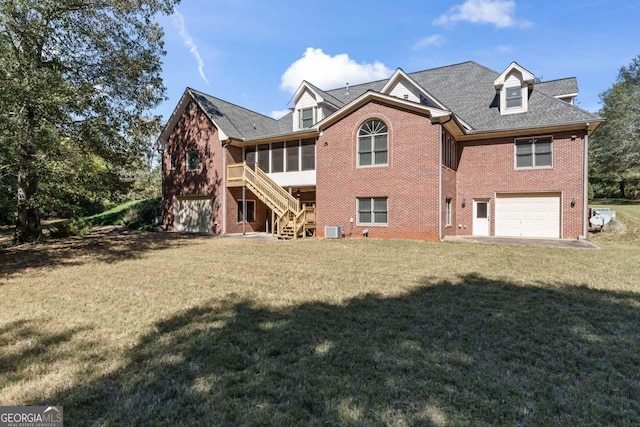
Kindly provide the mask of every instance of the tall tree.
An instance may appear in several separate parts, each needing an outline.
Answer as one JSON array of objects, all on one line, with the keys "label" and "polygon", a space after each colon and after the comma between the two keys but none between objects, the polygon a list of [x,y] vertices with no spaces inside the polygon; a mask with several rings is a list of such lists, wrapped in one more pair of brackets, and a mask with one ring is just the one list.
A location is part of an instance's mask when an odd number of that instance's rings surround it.
[{"label": "tall tree", "polygon": [[39,207],[43,198],[38,189],[45,172],[53,170],[51,163],[65,154],[71,146],[82,155],[97,157],[112,167],[122,167],[136,160],[148,136],[157,126],[159,119],[149,116],[148,111],[164,99],[164,89],[160,75],[163,50],[162,29],[155,19],[158,13],[170,14],[178,0],[3,0],[0,4],[0,134],[0,157],[7,163],[0,166],[15,176],[17,204],[16,240],[26,241],[38,238],[41,232]]},{"label": "tall tree", "polygon": [[603,106],[600,113],[606,120],[594,135],[591,142],[591,173],[595,183],[605,188],[613,182],[618,188],[620,197],[640,196],[640,55],[633,59],[629,65],[620,69],[616,81],[611,88],[601,94],[601,98]]}]

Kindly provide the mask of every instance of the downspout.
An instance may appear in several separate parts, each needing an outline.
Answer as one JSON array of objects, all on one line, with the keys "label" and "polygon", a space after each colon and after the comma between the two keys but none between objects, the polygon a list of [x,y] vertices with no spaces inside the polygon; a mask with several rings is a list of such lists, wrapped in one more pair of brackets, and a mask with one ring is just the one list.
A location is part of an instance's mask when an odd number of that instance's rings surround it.
[{"label": "downspout", "polygon": [[447,123],[453,119],[452,113],[449,117],[449,119],[439,125],[439,144],[438,149],[439,155],[438,170],[439,174],[438,197],[438,222],[439,242],[444,240],[442,224],[442,195],[443,191],[442,187],[443,181],[442,169],[442,165],[443,157],[442,159],[443,149],[443,126]]},{"label": "downspout", "polygon": [[229,138],[222,146],[223,149],[222,154],[222,162],[223,166],[222,171],[222,182],[223,187],[222,194],[223,194],[222,201],[222,215],[223,219],[222,234],[226,236],[227,228],[227,213],[226,180],[226,164],[227,148],[230,143]]},{"label": "downspout", "polygon": [[442,218],[442,168],[443,134],[443,125],[442,122],[439,126],[439,144],[438,149],[439,155],[438,170],[439,174],[438,197],[438,223],[439,241],[443,241]]},{"label": "downspout", "polygon": [[583,213],[582,217],[583,225],[583,231],[582,238],[586,239],[588,231],[587,225],[588,205],[588,161],[589,127],[590,123],[586,123],[586,129],[584,139],[584,147],[583,170]]}]

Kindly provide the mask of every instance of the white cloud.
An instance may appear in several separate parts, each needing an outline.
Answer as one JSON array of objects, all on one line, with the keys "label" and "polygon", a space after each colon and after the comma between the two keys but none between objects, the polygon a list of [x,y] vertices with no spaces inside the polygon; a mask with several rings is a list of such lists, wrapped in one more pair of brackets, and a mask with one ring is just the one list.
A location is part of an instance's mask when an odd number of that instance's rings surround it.
[{"label": "white cloud", "polygon": [[444,14],[434,20],[434,24],[445,25],[451,25],[458,21],[466,21],[474,23],[487,24],[492,24],[499,28],[513,27],[517,26],[522,28],[530,26],[530,22],[522,20],[518,20],[514,17],[516,4],[514,0],[466,0],[463,4],[454,6],[450,8],[447,14]]},{"label": "white cloud", "polygon": [[283,117],[289,113],[290,111],[289,109],[286,109],[282,110],[275,110],[270,113],[270,117],[271,117],[277,120]]},{"label": "white cloud", "polygon": [[174,16],[173,23],[184,43],[187,48],[189,48],[189,51],[196,61],[198,65],[198,71],[201,77],[209,87],[211,85],[205,75],[204,70],[205,64],[200,54],[197,46],[188,32],[186,28],[184,18],[182,14],[178,12],[179,11],[174,7]]},{"label": "white cloud", "polygon": [[444,42],[444,38],[440,34],[436,34],[431,36],[425,37],[416,42],[413,46],[414,50],[420,49],[428,47],[434,47],[441,46]]},{"label": "white cloud", "polygon": [[308,47],[301,58],[291,64],[281,77],[281,88],[292,93],[297,89],[302,81],[306,80],[322,89],[328,89],[344,86],[347,82],[351,85],[386,78],[392,74],[392,70],[379,61],[372,63],[364,63],[360,64],[349,58],[348,54],[339,54],[335,56],[331,56],[318,49]]}]

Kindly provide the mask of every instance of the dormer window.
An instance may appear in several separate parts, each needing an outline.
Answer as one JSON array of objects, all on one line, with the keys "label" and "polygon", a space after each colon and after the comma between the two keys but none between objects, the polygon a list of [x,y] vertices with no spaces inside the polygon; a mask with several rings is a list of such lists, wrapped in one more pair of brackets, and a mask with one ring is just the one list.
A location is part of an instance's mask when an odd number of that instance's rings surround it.
[{"label": "dormer window", "polygon": [[533,88],[535,78],[533,74],[513,61],[494,82],[495,89],[499,97],[499,110],[502,115],[528,112],[528,97],[530,92]]},{"label": "dormer window", "polygon": [[512,87],[510,88],[506,88],[506,109],[515,108],[522,108],[522,87]]},{"label": "dormer window", "polygon": [[314,123],[315,108],[304,108],[306,109],[301,109],[299,113],[300,121],[299,125],[300,129],[303,129],[310,128]]}]

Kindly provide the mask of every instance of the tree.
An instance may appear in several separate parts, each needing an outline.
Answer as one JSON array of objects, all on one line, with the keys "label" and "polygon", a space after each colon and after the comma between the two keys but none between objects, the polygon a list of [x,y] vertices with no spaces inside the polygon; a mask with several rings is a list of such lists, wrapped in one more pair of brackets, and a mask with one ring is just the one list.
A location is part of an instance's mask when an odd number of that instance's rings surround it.
[{"label": "tree", "polygon": [[594,135],[591,141],[591,171],[592,179],[596,192],[600,191],[602,195],[610,196],[614,185],[620,197],[640,197],[640,54],[627,66],[620,69],[617,80],[611,88],[600,95],[603,106],[600,113],[606,120]]},{"label": "tree", "polygon": [[162,29],[154,19],[158,13],[170,14],[177,0],[4,0],[0,4],[0,154],[2,173],[15,177],[17,203],[16,240],[24,242],[38,238],[41,232],[39,211],[46,194],[42,194],[41,180],[49,175],[55,175],[55,165],[73,149],[79,158],[96,160],[112,171],[135,162],[147,138],[158,126],[159,118],[149,116],[148,111],[163,100],[165,91],[160,75],[163,50]]}]

